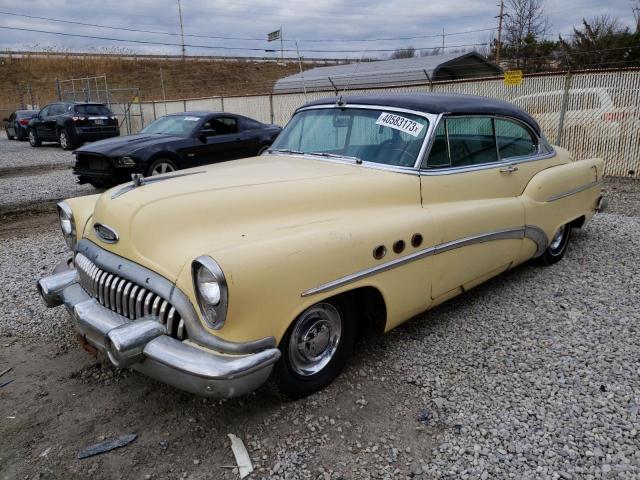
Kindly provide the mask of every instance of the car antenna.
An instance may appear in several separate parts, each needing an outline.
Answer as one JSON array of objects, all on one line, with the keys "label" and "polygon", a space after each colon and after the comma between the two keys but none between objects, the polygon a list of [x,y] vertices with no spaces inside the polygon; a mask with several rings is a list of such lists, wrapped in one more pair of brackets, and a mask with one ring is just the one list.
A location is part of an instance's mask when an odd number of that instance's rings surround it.
[{"label": "car antenna", "polygon": [[341,107],[345,106],[347,102],[343,101],[343,96],[347,90],[350,85],[352,80],[355,76],[364,57],[366,51],[363,51],[358,62],[357,63],[353,71],[349,77],[343,91],[339,96],[336,102],[336,106]]}]

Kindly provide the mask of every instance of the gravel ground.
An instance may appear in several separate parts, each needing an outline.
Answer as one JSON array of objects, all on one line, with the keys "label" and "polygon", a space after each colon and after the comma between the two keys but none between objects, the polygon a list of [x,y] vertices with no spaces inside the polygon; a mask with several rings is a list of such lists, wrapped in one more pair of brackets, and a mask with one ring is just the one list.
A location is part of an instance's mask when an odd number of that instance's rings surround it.
[{"label": "gravel ground", "polygon": [[8,141],[3,135],[0,139],[0,215],[13,215],[24,210],[36,212],[51,211],[55,203],[62,199],[77,196],[92,194],[100,191],[95,189],[90,185],[78,185],[76,177],[71,173],[71,168],[74,162],[74,156],[69,152],[63,150],[55,144],[46,144],[40,148],[32,148],[28,142]]},{"label": "gravel ground", "polygon": [[[1,378],[15,380],[0,390],[0,478],[237,478],[227,432],[243,438],[257,471],[249,478],[304,479],[372,478],[455,479],[640,479],[640,321],[637,253],[640,249],[640,181],[608,180],[609,210],[574,235],[565,260],[548,268],[525,264],[397,328],[386,336],[361,338],[349,367],[329,388],[300,401],[284,402],[270,384],[243,398],[220,402],[196,398],[129,371],[118,371],[95,362],[74,343],[71,323],[63,309],[45,309],[36,295],[34,280],[51,269],[66,253],[54,215],[18,218],[0,227],[0,293],[0,371],[12,365],[14,370]],[[91,443],[133,432],[139,437],[132,445],[101,456],[79,461],[76,454]]]},{"label": "gravel ground", "polygon": [[50,143],[44,143],[41,147],[37,148],[31,147],[28,141],[9,141],[4,134],[0,134],[0,171],[8,168],[40,166],[63,165],[68,165],[70,169],[74,162],[74,157],[70,151],[66,151],[60,148],[58,144]]}]

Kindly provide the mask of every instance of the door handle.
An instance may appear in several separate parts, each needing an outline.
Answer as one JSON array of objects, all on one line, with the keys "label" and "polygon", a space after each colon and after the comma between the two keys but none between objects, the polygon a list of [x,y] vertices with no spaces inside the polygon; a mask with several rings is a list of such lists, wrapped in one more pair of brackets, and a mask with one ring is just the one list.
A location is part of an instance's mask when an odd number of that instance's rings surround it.
[{"label": "door handle", "polygon": [[518,167],[514,165],[509,165],[505,167],[500,169],[500,173],[505,173],[510,174],[516,172],[518,169]]}]

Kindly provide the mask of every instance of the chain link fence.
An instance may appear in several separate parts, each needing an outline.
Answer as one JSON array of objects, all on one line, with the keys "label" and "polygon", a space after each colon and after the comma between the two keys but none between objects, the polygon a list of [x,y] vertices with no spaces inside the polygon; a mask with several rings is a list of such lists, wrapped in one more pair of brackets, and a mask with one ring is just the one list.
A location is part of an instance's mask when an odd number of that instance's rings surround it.
[{"label": "chain link fence", "polygon": [[[506,85],[502,78],[493,78],[393,86],[381,88],[349,89],[348,94],[367,93],[422,92],[456,93],[478,95],[510,101],[527,111],[536,118],[549,141],[570,150],[576,159],[600,157],[606,161],[606,175],[640,177],[640,69],[568,72],[527,75],[519,86]],[[335,95],[335,91],[318,92],[217,97],[138,103],[139,115],[129,117],[129,131],[138,131],[147,123],[165,114],[196,110],[224,111],[246,115],[266,123],[286,124],[296,109],[312,100]]]}]

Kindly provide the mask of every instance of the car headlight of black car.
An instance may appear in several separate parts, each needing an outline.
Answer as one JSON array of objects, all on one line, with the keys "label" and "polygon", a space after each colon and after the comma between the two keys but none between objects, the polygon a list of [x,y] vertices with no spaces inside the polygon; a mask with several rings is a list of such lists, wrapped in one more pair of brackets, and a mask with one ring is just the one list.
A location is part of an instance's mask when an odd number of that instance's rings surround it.
[{"label": "car headlight of black car", "polygon": [[225,277],[220,267],[211,257],[205,256],[201,256],[192,261],[192,276],[195,292],[202,316],[209,326],[214,329],[218,329],[222,327],[226,318],[228,302],[228,291]]},{"label": "car headlight of black car", "polygon": [[131,157],[129,156],[125,156],[123,157],[118,157],[114,159],[114,165],[117,167],[128,167],[135,166],[136,164],[135,160]]}]

